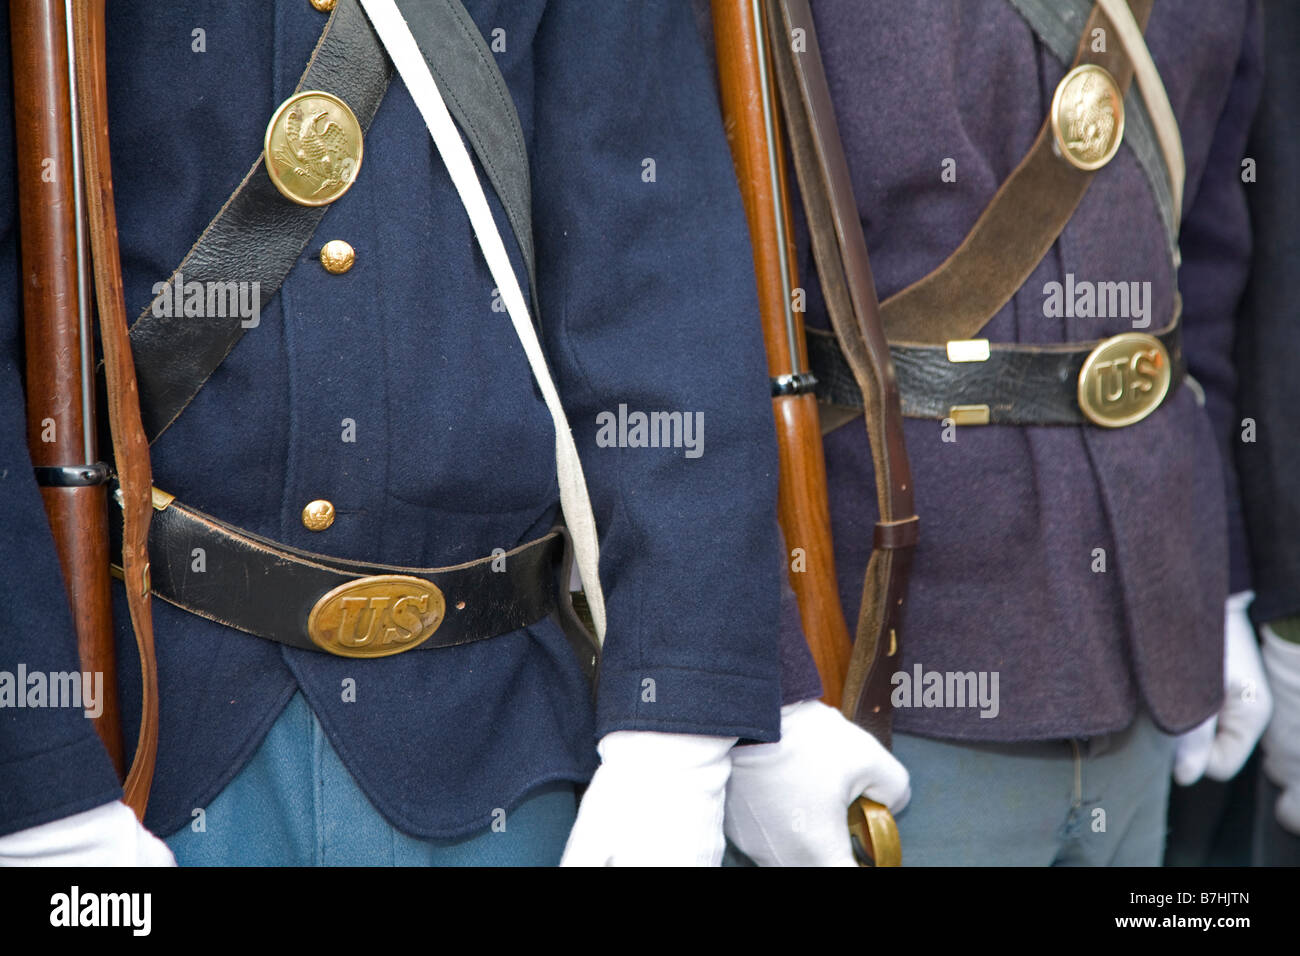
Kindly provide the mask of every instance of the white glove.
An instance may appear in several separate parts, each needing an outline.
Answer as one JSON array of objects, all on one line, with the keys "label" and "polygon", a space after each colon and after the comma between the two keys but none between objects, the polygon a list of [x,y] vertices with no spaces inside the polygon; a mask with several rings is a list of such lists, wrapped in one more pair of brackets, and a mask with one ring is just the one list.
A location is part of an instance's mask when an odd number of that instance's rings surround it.
[{"label": "white glove", "polygon": [[1225,698],[1221,711],[1178,738],[1173,778],[1179,785],[1191,785],[1204,775],[1215,781],[1226,781],[1236,775],[1249,757],[1269,721],[1273,704],[1257,642],[1247,611],[1254,594],[1248,591],[1232,595],[1225,605]]},{"label": "white glove", "polygon": [[121,802],[117,801],[93,809],[0,837],[0,866],[131,866],[156,867],[177,866],[168,846],[142,826],[131,809]]},{"label": "white glove", "polygon": [[1266,775],[1283,790],[1275,806],[1275,815],[1280,825],[1290,832],[1300,835],[1300,644],[1282,639],[1267,625],[1261,628],[1263,635],[1263,656],[1275,700],[1273,717],[1263,738],[1262,747],[1264,754],[1263,769]]},{"label": "white glove", "polygon": [[781,741],[737,748],[732,753],[732,776],[727,788],[725,831],[734,844],[760,866],[855,866],[847,825],[847,810],[863,794],[897,812],[910,800],[909,773],[875,738],[820,701],[805,701],[782,708]]},{"label": "white glove", "polygon": [[602,760],[581,804],[560,865],[564,866],[719,866],[725,847],[722,824],[727,779],[731,771],[730,750],[739,738],[639,731],[618,731],[603,736],[597,748]]}]

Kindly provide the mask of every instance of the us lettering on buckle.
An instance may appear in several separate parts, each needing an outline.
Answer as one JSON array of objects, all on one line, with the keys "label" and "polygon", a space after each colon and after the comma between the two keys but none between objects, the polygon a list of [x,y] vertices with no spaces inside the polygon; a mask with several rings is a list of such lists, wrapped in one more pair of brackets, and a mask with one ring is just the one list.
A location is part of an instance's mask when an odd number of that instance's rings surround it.
[{"label": "us lettering on buckle", "polygon": [[1163,402],[1172,381],[1171,361],[1167,349],[1158,338],[1144,333],[1122,333],[1102,342],[1089,354],[1079,373],[1077,392],[1079,406],[1089,420],[1102,427],[1117,428],[1133,424],[1145,418]]},{"label": "us lettering on buckle", "polygon": [[317,601],[308,618],[308,633],[311,640],[324,651],[341,656],[357,658],[377,658],[401,653],[422,644],[435,632],[445,617],[446,602],[442,591],[429,581],[402,575],[376,575],[350,581],[328,592]]}]

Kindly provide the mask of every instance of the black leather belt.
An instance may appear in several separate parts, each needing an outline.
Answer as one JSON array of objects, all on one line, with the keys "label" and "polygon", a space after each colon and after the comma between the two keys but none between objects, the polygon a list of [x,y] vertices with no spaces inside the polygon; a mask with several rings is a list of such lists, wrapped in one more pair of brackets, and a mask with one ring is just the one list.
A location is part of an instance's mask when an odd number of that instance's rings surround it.
[{"label": "black leather belt", "polygon": [[[405,568],[353,562],[294,549],[247,532],[181,504],[156,488],[149,541],[152,592],[171,604],[211,620],[296,648],[352,657],[376,657],[478,641],[515,631],[554,613],[588,678],[594,678],[597,649],[591,634],[575,615],[567,586],[571,552],[563,526],[507,553],[448,568]],[[397,0],[452,110],[497,192],[516,235],[535,295],[528,165],[519,120],[496,62],[460,0]],[[187,283],[238,279],[257,283],[262,297],[273,295],[300,256],[328,207],[296,205],[276,190],[260,156],[177,268],[164,295],[182,275]],[[195,318],[155,314],[151,304],[130,328],[146,432],[152,442],[176,419],[244,334],[243,319],[233,314]],[[393,69],[357,0],[339,0],[296,90],[322,90],[346,102],[363,130],[368,128],[390,83]],[[114,553],[120,554],[120,513],[114,510]],[[48,482],[81,480],[78,474],[46,474]],[[202,569],[191,562],[196,548],[202,548]]]},{"label": "black leather belt", "polygon": [[411,568],[355,562],[291,548],[230,525],[183,504],[156,488],[149,544],[152,592],[171,604],[208,619],[295,648],[351,657],[382,657],[417,649],[443,648],[508,634],[558,611],[560,623],[589,675],[594,672],[594,645],[572,612],[567,586],[570,556],[563,526],[514,549],[455,566],[439,568]]},{"label": "black leather belt", "polygon": [[[934,345],[890,344],[905,416],[940,420],[951,419],[958,424],[1063,425],[1096,424],[1112,428],[1135,423],[1154,411],[1179,386],[1186,372],[1181,343],[1181,322],[1178,318],[1154,334],[1126,333],[1102,340],[1041,346],[993,343],[982,340]],[[817,378],[816,393],[820,402],[851,409],[862,409],[861,393],[832,332],[809,328],[807,334],[810,367]]]}]

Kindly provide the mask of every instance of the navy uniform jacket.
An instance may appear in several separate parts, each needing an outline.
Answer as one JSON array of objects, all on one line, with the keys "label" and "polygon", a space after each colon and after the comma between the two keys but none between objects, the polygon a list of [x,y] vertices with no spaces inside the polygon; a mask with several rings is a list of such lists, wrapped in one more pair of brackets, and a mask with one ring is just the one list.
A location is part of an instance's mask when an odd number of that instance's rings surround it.
[{"label": "navy uniform jacket", "polygon": [[[481,827],[539,783],[589,778],[596,761],[592,736],[630,728],[776,739],[780,698],[777,628],[782,559],[775,523],[775,445],[745,224],[707,68],[687,5],[472,0],[467,5],[484,36],[503,28],[506,48],[497,55],[529,145],[543,338],[584,462],[600,533],[609,633],[596,710],[570,648],[550,621],[481,643],[363,662],[283,648],[154,601],[161,692],[161,738],[147,825],[162,835],[180,828],[236,774],[294,691],[301,688],[352,775],[390,822],[416,837],[451,837]],[[505,312],[493,311],[494,285],[429,133],[396,75],[367,136],[359,180],[331,209],[277,296],[153,451],[154,482],[193,506],[272,540],[349,559],[423,567],[452,565],[534,538],[550,528],[558,512],[552,425]],[[304,0],[269,3],[110,4],[108,26],[113,161],[128,315],[143,309],[260,152],[267,119],[294,87],[327,19]],[[11,114],[6,92],[0,154],[0,449],[0,670],[77,668],[59,572],[24,443]],[[80,710],[0,710],[0,834],[112,800],[118,791],[106,758]],[[629,410],[703,412],[703,455],[676,449],[596,447],[598,412]],[[138,664],[119,601],[119,663],[128,749],[136,737]],[[314,255],[336,237],[356,247],[357,264],[343,276],[327,274]],[[307,532],[299,517],[306,502],[328,498],[339,516],[325,533]],[[491,188],[487,193],[513,256],[517,251]],[[345,679],[356,680],[356,702],[341,700]],[[344,418],[355,421],[355,442],[342,441]],[[193,51],[195,28],[204,30],[206,53]]]},{"label": "navy uniform jacket", "polygon": [[[1181,128],[1187,171],[1181,240],[1185,355],[1208,400],[1202,408],[1190,387],[1182,387],[1149,419],[1128,428],[996,426],[957,428],[955,442],[945,442],[939,421],[906,421],[921,526],[905,623],[902,671],[998,672],[999,716],[981,719],[978,708],[907,708],[894,714],[898,730],[936,737],[1011,741],[1097,734],[1122,729],[1145,707],[1166,732],[1187,730],[1218,708],[1222,693],[1223,603],[1229,591],[1229,537],[1241,551],[1229,442],[1236,441],[1231,320],[1247,274],[1250,240],[1240,163],[1259,88],[1258,24],[1249,2],[1156,3],[1145,35]],[[1065,69],[1006,0],[925,0],[904,4],[819,0],[814,15],[880,296],[884,299],[933,270],[950,255],[1035,139]],[[1150,330],[1170,321],[1175,278],[1151,187],[1130,148],[1123,148],[1094,180],[1064,232],[1022,288],[979,334],[993,341],[1033,344],[1089,341],[1132,329],[1131,318],[1048,318],[1044,311],[1044,284],[1064,281],[1151,281]],[[842,598],[853,620],[876,519],[870,455],[860,421],[831,433],[826,444]],[[819,298],[810,295],[810,322],[826,325]],[[956,182],[940,178],[948,158],[956,161]],[[800,273],[813,285],[805,238]],[[1105,572],[1094,572],[1095,549],[1105,550]]]}]

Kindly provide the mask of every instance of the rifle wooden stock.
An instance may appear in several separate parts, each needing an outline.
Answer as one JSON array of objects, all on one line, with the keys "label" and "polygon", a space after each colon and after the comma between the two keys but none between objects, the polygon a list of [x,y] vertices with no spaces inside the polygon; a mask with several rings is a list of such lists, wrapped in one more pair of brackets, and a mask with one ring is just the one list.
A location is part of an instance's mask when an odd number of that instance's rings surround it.
[{"label": "rifle wooden stock", "polygon": [[[96,461],[93,393],[84,395],[91,382],[83,363],[78,264],[81,252],[78,241],[67,34],[62,3],[55,0],[12,0],[10,7],[19,208],[22,291],[25,336],[28,443],[35,466],[78,466]],[[104,673],[104,707],[94,725],[122,777],[124,757],[117,701],[114,641],[111,614],[106,486],[41,488],[69,595],[83,671]]]},{"label": "rifle wooden stock", "polygon": [[[790,291],[798,287],[791,209],[784,158],[785,152],[773,96],[765,109],[758,26],[750,0],[713,0],[712,8],[724,122],[745,207],[752,244],[762,326],[770,374],[773,378],[808,368],[801,314],[792,310]],[[802,625],[823,685],[823,701],[839,708],[851,652],[851,639],[839,597],[834,560],[820,423],[814,394],[774,396],[779,455],[779,516],[788,551],[801,549],[805,569],[788,574],[799,604]]]}]

